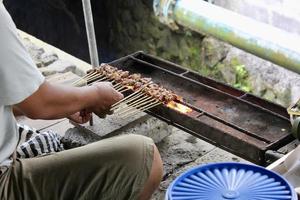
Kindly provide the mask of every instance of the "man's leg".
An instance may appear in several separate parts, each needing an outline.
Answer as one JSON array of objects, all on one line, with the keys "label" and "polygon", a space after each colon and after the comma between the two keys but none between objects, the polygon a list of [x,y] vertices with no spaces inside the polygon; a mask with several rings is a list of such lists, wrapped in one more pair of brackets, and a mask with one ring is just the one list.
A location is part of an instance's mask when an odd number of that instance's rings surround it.
[{"label": "man's leg", "polygon": [[163,164],[158,150],[156,146],[153,146],[154,150],[152,166],[150,174],[148,179],[140,196],[140,200],[150,200],[150,199],[152,195],[159,185],[161,181],[163,173]]},{"label": "man's leg", "polygon": [[[157,176],[157,172],[161,171],[161,166],[156,163],[158,153],[152,140],[143,136],[131,135],[127,135],[106,139],[92,144],[42,157],[18,160],[9,170],[0,177],[0,198],[5,200],[8,199],[16,199],[20,200],[27,199],[34,200],[79,199],[126,200],[146,199],[150,196],[158,182],[153,176]],[[147,197],[141,196],[141,193]]]}]

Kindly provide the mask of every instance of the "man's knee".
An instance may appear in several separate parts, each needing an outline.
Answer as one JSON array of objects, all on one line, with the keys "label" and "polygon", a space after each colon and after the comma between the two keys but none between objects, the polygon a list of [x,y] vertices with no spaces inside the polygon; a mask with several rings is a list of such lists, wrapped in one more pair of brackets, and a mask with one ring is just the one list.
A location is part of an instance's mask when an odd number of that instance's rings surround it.
[{"label": "man's knee", "polygon": [[158,186],[161,181],[163,174],[163,163],[159,152],[156,146],[154,144],[153,148],[154,148],[153,158],[153,162],[150,177],[151,181],[153,181],[152,185]]},{"label": "man's knee", "polygon": [[142,191],[141,191],[139,199],[143,200],[147,199],[147,200],[151,198],[152,195],[156,189],[159,185],[161,181],[163,173],[163,166],[161,158],[158,150],[156,146],[154,144],[153,146],[153,150],[152,165],[149,176],[146,182]]},{"label": "man's knee", "polygon": [[123,148],[129,153],[129,152],[134,154],[137,153],[141,153],[141,150],[146,150],[146,151],[150,150],[150,147],[155,146],[155,145],[152,139],[148,137],[142,135],[130,134],[129,135],[123,136],[120,137],[123,139],[122,145],[123,144],[124,144]]},{"label": "man's knee", "polygon": [[[161,157],[159,152],[156,146],[151,138],[145,136],[132,134],[130,135],[126,135],[126,141],[129,141],[126,148],[127,154],[128,157],[141,159],[146,162],[144,163],[147,165],[147,162],[153,163],[149,166],[145,166],[143,167],[149,168],[149,176],[148,180],[153,184],[151,185],[158,185],[160,182],[162,177],[163,171],[163,165]],[[143,157],[142,158],[139,156],[143,155]]]}]

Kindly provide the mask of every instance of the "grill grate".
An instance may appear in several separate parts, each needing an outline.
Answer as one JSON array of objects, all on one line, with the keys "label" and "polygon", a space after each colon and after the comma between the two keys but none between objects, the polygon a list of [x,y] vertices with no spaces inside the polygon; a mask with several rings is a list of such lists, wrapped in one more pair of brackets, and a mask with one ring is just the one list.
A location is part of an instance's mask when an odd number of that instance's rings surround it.
[{"label": "grill grate", "polygon": [[293,138],[291,134],[289,118],[285,108],[234,88],[230,86],[202,76],[172,63],[146,54],[142,52],[137,52],[109,63],[114,66],[134,73],[140,73],[146,77],[151,77],[154,82],[160,84],[166,88],[172,90],[177,94],[183,97],[187,105],[194,110],[190,113],[186,114],[180,113],[164,106],[158,106],[146,112],[151,115],[192,134],[197,137],[205,140],[244,158],[261,165],[265,165],[265,152],[268,150],[275,150],[291,142]]}]

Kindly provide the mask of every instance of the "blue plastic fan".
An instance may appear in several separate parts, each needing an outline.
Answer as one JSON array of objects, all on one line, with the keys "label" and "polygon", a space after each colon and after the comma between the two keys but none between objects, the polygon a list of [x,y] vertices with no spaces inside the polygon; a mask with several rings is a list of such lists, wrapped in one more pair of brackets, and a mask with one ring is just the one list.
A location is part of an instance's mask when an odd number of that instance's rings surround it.
[{"label": "blue plastic fan", "polygon": [[169,187],[166,196],[166,200],[298,200],[297,196],[291,185],[282,177],[278,174],[258,166],[239,163],[216,163],[200,166],[192,169],[179,176]]}]

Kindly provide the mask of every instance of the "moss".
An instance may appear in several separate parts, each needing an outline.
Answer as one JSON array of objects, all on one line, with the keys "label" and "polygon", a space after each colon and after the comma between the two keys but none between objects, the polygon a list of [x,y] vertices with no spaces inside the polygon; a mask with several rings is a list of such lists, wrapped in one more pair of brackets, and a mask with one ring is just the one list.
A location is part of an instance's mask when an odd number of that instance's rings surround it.
[{"label": "moss", "polygon": [[[222,60],[227,53],[224,46],[209,39],[204,40],[204,36],[187,29],[181,29],[177,31],[172,31],[166,26],[162,25],[154,15],[151,8],[142,1],[139,1],[135,3],[132,2],[130,9],[127,4],[122,6],[122,9],[113,9],[116,11],[112,15],[113,20],[110,21],[110,25],[111,33],[109,38],[111,43],[110,45],[117,49],[116,57],[120,57],[139,50],[158,56],[176,63],[183,66],[186,66],[201,74],[224,82],[228,82],[234,86],[245,91],[249,92],[251,89],[248,79],[248,73],[246,70],[244,65],[236,58],[232,59],[229,63],[223,63]],[[227,74],[227,80],[224,76],[224,70]],[[110,6],[115,6],[115,3],[109,3]],[[133,21],[133,23],[128,23],[128,21]],[[123,1],[119,0],[122,5]],[[230,77],[235,75],[235,77]]]},{"label": "moss", "polygon": [[246,71],[245,65],[241,64],[237,58],[233,58],[230,63],[230,65],[234,70],[236,78],[236,82],[233,86],[246,92],[250,92],[252,91],[251,86],[249,79],[249,75],[247,69]]}]

